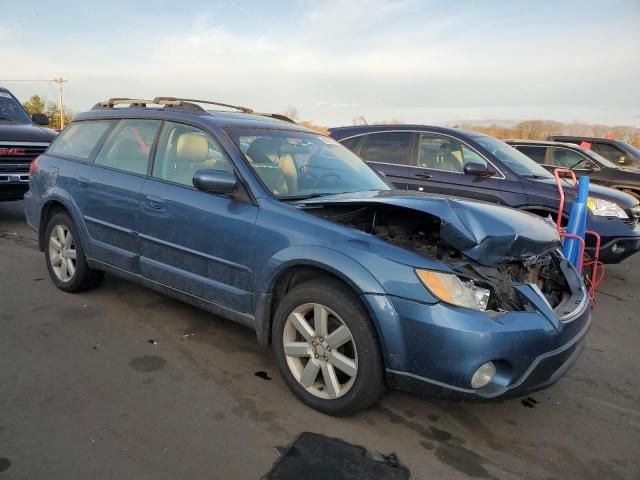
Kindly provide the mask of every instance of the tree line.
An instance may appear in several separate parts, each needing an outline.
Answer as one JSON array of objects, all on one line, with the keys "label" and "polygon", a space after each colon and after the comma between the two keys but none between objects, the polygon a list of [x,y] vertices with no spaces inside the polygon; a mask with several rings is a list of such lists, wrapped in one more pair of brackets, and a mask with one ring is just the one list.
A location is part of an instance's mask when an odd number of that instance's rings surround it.
[{"label": "tree line", "polygon": [[[49,128],[59,129],[61,125],[60,107],[57,103],[49,100],[45,97],[42,97],[38,95],[32,95],[29,99],[22,104],[25,109],[30,116],[36,113],[41,113],[46,115],[49,119]],[[64,122],[66,126],[71,121],[73,114],[71,110],[64,108]]]}]

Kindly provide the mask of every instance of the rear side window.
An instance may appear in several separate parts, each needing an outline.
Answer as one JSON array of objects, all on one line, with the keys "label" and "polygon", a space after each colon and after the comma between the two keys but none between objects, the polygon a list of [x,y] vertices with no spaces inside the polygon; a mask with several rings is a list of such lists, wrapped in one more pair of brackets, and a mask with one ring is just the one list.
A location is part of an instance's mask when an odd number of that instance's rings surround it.
[{"label": "rear side window", "polygon": [[544,164],[546,155],[547,147],[543,146],[515,146],[515,148],[523,153],[535,161],[540,164]]},{"label": "rear side window", "polygon": [[410,165],[412,132],[384,132],[380,133],[369,134],[365,140],[364,144],[361,149],[361,156],[365,161],[387,163],[403,165]]},{"label": "rear side window", "polygon": [[68,157],[83,161],[88,161],[94,149],[108,129],[114,123],[111,121],[83,121],[73,123],[66,128],[56,139],[48,150],[50,154]]},{"label": "rear side window", "polygon": [[148,163],[151,149],[160,124],[159,120],[147,120],[133,119],[120,121],[108,138],[97,156],[94,163],[100,165],[124,171],[143,175],[147,174]]}]

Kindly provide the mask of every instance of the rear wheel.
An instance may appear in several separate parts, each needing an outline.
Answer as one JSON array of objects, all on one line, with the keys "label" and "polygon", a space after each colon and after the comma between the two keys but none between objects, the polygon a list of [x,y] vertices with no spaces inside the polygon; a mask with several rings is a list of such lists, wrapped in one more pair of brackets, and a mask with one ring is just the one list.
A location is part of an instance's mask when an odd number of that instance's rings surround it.
[{"label": "rear wheel", "polygon": [[299,285],[286,294],[277,309],[273,325],[272,342],[279,368],[287,384],[302,401],[313,408],[332,415],[340,416],[353,414],[376,402],[384,391],[384,370],[375,330],[358,297],[341,282],[332,280],[313,280]]},{"label": "rear wheel", "polygon": [[74,223],[67,213],[61,212],[54,215],[48,222],[45,237],[47,241],[45,248],[45,255],[47,267],[54,284],[62,290],[69,292],[83,291],[96,286],[103,278],[105,272],[92,269],[88,266],[84,252]]}]

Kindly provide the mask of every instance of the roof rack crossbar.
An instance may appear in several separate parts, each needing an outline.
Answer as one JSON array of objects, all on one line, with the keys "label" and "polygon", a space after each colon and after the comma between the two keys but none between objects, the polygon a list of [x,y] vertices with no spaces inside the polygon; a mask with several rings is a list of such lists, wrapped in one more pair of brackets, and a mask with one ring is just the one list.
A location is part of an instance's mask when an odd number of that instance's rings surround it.
[{"label": "roof rack crossbar", "polygon": [[170,97],[156,97],[152,99],[129,98],[123,97],[114,97],[102,102],[97,103],[93,108],[113,108],[117,105],[125,105],[146,107],[148,103],[151,104],[177,107],[182,105],[205,111],[201,106],[197,105],[197,103],[213,105],[235,109],[244,113],[255,113],[251,108],[224,103],[205,100]]}]

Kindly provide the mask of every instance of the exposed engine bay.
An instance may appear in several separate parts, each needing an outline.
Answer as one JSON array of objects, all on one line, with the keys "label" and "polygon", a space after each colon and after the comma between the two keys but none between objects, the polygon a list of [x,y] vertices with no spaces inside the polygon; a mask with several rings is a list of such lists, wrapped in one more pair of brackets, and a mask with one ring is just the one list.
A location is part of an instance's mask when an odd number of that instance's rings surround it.
[{"label": "exposed engine bay", "polygon": [[552,308],[556,308],[572,295],[560,263],[566,262],[557,250],[558,245],[552,242],[545,249],[536,255],[504,257],[501,261],[495,264],[484,264],[472,258],[442,238],[443,220],[435,215],[398,206],[369,204],[370,205],[339,205],[331,204],[318,208],[310,209],[309,212],[339,223],[356,228],[398,246],[417,253],[426,257],[444,262],[459,275],[492,292],[487,310],[500,311],[520,311],[528,309],[518,292],[512,287],[516,284],[536,284]]}]

